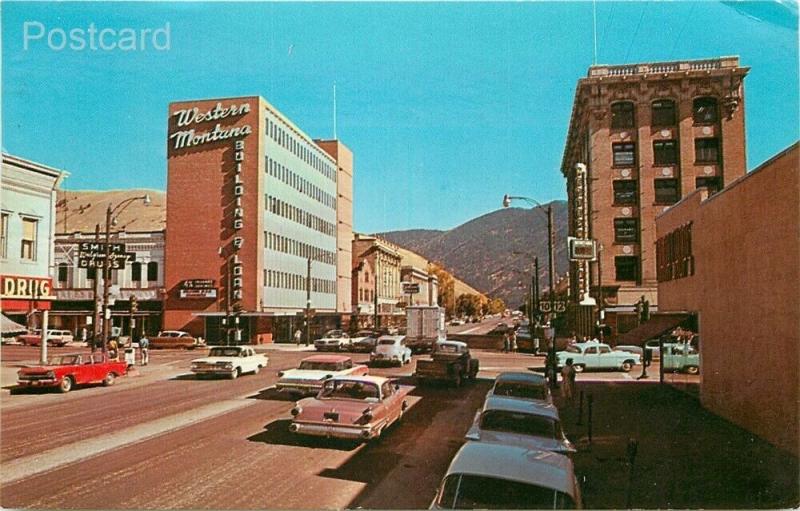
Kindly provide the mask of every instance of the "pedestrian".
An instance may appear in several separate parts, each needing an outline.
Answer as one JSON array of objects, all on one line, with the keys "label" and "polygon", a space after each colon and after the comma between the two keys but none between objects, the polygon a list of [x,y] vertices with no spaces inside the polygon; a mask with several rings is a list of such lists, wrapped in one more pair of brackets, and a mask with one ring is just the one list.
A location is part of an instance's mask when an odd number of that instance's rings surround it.
[{"label": "pedestrian", "polygon": [[87,341],[87,329],[84,327],[82,327],[80,333],[80,338],[82,343],[86,343]]},{"label": "pedestrian", "polygon": [[504,343],[503,352],[508,352],[510,348],[510,336],[509,332],[505,332],[504,335]]},{"label": "pedestrian", "polygon": [[294,336],[294,340],[296,345],[299,346],[300,343],[302,339],[302,332],[299,328],[295,331]]},{"label": "pedestrian", "polygon": [[576,371],[573,365],[573,358],[567,358],[565,366],[561,369],[562,381],[561,391],[562,393],[562,397],[572,403],[575,392]]},{"label": "pedestrian", "polygon": [[148,365],[149,361],[149,339],[144,335],[139,341],[140,357],[141,361],[141,365]]},{"label": "pedestrian", "polygon": [[116,339],[112,338],[108,343],[107,349],[109,358],[118,361],[118,344]]},{"label": "pedestrian", "polygon": [[509,347],[512,352],[516,352],[517,350],[517,337],[516,330],[512,330],[509,337]]}]

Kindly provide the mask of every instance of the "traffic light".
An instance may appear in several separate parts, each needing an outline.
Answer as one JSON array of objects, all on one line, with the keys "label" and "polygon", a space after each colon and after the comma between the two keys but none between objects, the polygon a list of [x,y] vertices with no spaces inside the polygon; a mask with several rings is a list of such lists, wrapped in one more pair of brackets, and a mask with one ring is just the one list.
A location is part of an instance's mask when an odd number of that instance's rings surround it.
[{"label": "traffic light", "polygon": [[137,296],[131,296],[130,301],[130,311],[132,314],[137,312],[138,310],[138,301],[136,297]]}]

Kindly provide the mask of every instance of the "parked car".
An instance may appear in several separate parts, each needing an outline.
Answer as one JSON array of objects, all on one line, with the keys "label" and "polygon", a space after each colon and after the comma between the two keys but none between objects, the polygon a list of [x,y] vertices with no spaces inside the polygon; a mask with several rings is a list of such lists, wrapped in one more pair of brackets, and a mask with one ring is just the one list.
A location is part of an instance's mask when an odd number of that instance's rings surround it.
[{"label": "parked car", "polygon": [[399,335],[384,335],[379,338],[373,351],[370,355],[370,363],[375,365],[382,364],[391,364],[399,367],[410,362],[412,357],[412,350],[405,345],[405,336]]},{"label": "parked car", "polygon": [[341,330],[329,330],[320,338],[314,341],[314,345],[317,351],[342,351],[348,348],[350,344],[350,340],[349,335]]},{"label": "parked car", "polygon": [[350,357],[339,355],[315,355],[302,360],[297,368],[278,372],[279,379],[275,387],[280,391],[297,394],[316,394],[322,389],[324,382],[328,379],[336,377],[367,375],[368,367],[364,365],[354,364]]},{"label": "parked car", "polygon": [[496,378],[492,387],[486,397],[497,396],[535,401],[549,404],[553,403],[552,395],[548,385],[547,379],[543,376],[538,374],[527,372],[505,372],[499,374]]},{"label": "parked car", "polygon": [[34,365],[21,368],[18,372],[18,388],[47,387],[56,387],[63,393],[69,392],[75,385],[102,383],[105,387],[115,384],[116,378],[127,374],[127,363],[112,360],[102,353],[92,354],[68,354],[52,357],[45,365]]},{"label": "parked car", "polygon": [[[73,342],[74,338],[73,334],[69,330],[48,329],[47,334],[48,342],[48,346],[64,347],[68,343]],[[21,335],[17,337],[17,340],[24,345],[35,346],[41,346],[41,330],[37,329],[30,333]]]},{"label": "parked car", "polygon": [[447,381],[452,383],[459,387],[464,379],[474,379],[479,371],[479,361],[471,356],[467,343],[456,341],[446,340],[434,343],[430,358],[417,360],[414,375],[421,384],[431,381]]},{"label": "parked car", "polygon": [[188,333],[183,331],[162,331],[156,336],[152,338],[149,338],[150,349],[178,348],[193,349],[202,345],[199,340],[195,338]]},{"label": "parked car", "polygon": [[226,347],[214,347],[210,349],[208,356],[191,361],[191,371],[199,376],[223,376],[234,379],[245,373],[258,374],[262,368],[267,367],[268,359],[265,355],[256,353],[252,347],[244,346],[230,346]]},{"label": "parked car", "polygon": [[618,369],[625,372],[629,372],[635,364],[641,364],[641,356],[630,352],[616,350],[612,350],[608,344],[591,341],[588,342],[578,343],[567,346],[566,350],[557,352],[557,358],[558,366],[563,368],[568,358],[572,358],[574,367],[576,372],[581,372],[587,369]]},{"label": "parked car", "polygon": [[699,374],[700,370],[700,356],[693,346],[686,343],[663,343],[663,349],[664,351],[661,357],[661,365],[664,371],[683,372],[690,374]]},{"label": "parked car", "polygon": [[580,488],[575,475],[572,461],[562,454],[509,445],[485,444],[478,442],[468,442],[459,449],[446,472],[430,509],[582,509]]},{"label": "parked car", "polygon": [[386,378],[373,376],[350,376],[332,378],[325,381],[322,389],[316,397],[299,400],[291,411],[293,418],[290,428],[291,432],[309,435],[340,438],[364,441],[379,437],[388,427],[401,418],[408,406],[406,397],[410,388],[400,386],[393,381]]},{"label": "parked car", "polygon": [[460,326],[465,324],[465,322],[463,319],[457,318],[453,318],[449,323],[449,325],[454,326]]},{"label": "parked car", "polygon": [[464,438],[468,440],[507,445],[515,445],[528,448],[569,454],[575,452],[575,448],[563,433],[557,408],[550,404],[501,396],[489,396],[485,401],[483,408],[477,412],[472,426]]},{"label": "parked car", "polygon": [[351,344],[350,349],[354,352],[370,353],[374,348],[381,334],[379,332],[372,330],[361,330],[355,334],[355,335],[351,340]]}]

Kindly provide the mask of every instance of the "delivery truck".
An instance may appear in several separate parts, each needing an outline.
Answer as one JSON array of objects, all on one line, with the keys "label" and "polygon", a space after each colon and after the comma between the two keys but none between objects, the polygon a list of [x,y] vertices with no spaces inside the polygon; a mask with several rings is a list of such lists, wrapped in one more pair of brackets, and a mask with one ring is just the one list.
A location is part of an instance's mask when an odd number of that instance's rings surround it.
[{"label": "delivery truck", "polygon": [[405,344],[414,352],[430,351],[435,342],[445,340],[446,335],[445,318],[444,309],[438,306],[408,306],[406,309],[406,339]]}]

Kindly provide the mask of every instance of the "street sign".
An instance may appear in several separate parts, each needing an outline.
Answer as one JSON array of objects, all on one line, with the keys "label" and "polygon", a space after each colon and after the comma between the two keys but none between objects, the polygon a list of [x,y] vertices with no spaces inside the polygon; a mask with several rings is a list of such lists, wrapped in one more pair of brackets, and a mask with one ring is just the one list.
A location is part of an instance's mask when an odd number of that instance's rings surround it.
[{"label": "street sign", "polygon": [[567,305],[565,301],[554,301],[552,310],[551,308],[551,302],[542,300],[539,305],[540,312],[548,313],[552,311],[558,313],[562,313],[566,312],[566,307]]},{"label": "street sign", "polygon": [[596,259],[596,245],[595,240],[589,239],[581,239],[573,237],[568,237],[569,255],[570,260],[577,261],[587,260],[592,261]]},{"label": "street sign", "polygon": [[401,282],[403,294],[415,294],[420,292],[420,283],[405,282]]},{"label": "street sign", "polygon": [[185,299],[215,299],[217,296],[217,288],[199,288],[195,289],[189,288],[191,289],[180,289],[179,294],[180,298]]},{"label": "street sign", "polygon": [[188,280],[183,280],[180,285],[182,289],[209,289],[214,288],[214,279],[190,279]]}]

